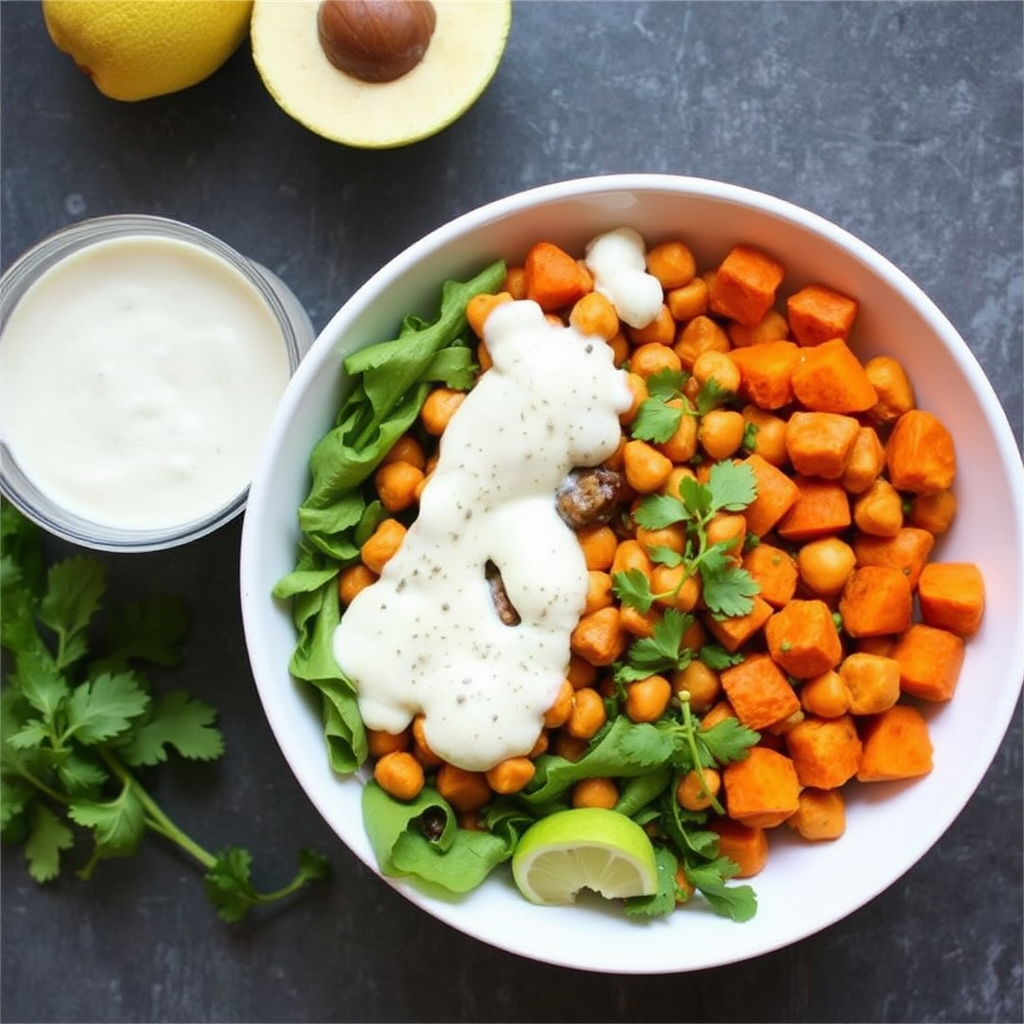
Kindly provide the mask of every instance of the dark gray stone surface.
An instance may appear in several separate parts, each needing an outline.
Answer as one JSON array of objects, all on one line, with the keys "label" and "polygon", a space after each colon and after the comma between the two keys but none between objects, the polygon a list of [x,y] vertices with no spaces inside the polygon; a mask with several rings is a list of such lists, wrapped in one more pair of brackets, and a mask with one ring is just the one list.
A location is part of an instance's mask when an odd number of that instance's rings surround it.
[{"label": "dark gray stone surface", "polygon": [[[358,285],[409,242],[453,216],[513,191],[566,177],[627,170],[677,172],[724,179],[792,199],[853,231],[911,275],[958,327],[990,376],[1020,443],[1022,411],[1022,6],[1018,3],[589,3],[520,2],[505,60],[487,93],[463,119],[434,139],[392,152],[358,152],[327,143],[287,118],[264,91],[245,47],[209,81],[180,94],[139,104],[119,104],[101,97],[47,39],[38,3],[2,0],[2,265],[55,228],[86,217],[119,212],[163,213],[208,229],[280,274],[295,290],[319,328]],[[649,978],[578,974],[511,957],[453,932],[396,896],[334,841],[291,776],[261,714],[245,656],[235,582],[240,528],[237,523],[185,550],[109,560],[115,595],[169,589],[190,595],[195,621],[179,682],[220,708],[229,751],[221,764],[166,770],[158,790],[169,811],[212,847],[238,842],[254,849],[257,878],[270,887],[290,874],[299,844],[328,850],[335,868],[332,883],[291,906],[230,929],[215,920],[193,867],[154,840],[130,861],[108,863],[88,883],[70,877],[41,889],[28,878],[18,849],[4,848],[2,863],[2,1018],[6,1021],[557,1020],[1022,1021],[1021,708],[980,790],[934,850],[878,899],[817,936],[753,961],[689,975]]]}]

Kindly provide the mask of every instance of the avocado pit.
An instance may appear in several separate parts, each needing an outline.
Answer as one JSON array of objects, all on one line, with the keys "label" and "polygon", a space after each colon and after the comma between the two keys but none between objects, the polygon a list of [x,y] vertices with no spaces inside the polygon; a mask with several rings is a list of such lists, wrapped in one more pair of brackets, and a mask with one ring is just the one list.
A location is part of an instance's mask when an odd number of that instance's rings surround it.
[{"label": "avocado pit", "polygon": [[405,75],[420,63],[428,48],[436,26],[436,12],[430,0],[321,0],[317,14],[318,36],[325,55],[334,67],[365,82],[372,83],[390,82]]}]

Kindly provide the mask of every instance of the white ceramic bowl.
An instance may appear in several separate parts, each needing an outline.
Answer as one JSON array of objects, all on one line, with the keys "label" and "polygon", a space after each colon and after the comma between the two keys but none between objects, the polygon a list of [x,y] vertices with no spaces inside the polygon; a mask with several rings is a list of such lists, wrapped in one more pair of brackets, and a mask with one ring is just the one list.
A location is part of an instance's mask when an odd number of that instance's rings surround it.
[{"label": "white ceramic bowl", "polygon": [[434,316],[442,280],[467,276],[497,257],[521,261],[529,245],[543,237],[576,251],[596,233],[628,223],[649,242],[680,236],[694,248],[700,266],[713,264],[737,241],[765,248],[785,262],[787,292],[816,279],[857,297],[862,305],[853,342],[864,357],[883,352],[899,357],[912,377],[920,406],[942,415],[962,455],[956,487],[961,505],[956,524],[937,546],[932,558],[976,561],[984,574],[989,598],[983,628],[968,644],[960,691],[950,704],[926,709],[936,750],[932,774],[911,783],[851,786],[846,834],[834,844],[805,844],[784,828],[776,830],[768,866],[752,883],[758,895],[759,911],[750,923],[737,924],[694,906],[645,924],[628,920],[616,909],[599,907],[541,908],[526,903],[502,869],[464,899],[427,894],[406,881],[387,880],[398,892],[449,925],[490,944],[540,961],[598,971],[644,974],[700,969],[756,956],[813,934],[865,904],[906,872],[943,834],[979,784],[1008,726],[1022,682],[1022,464],[1006,418],[984,374],[961,338],[930,300],[898,269],[862,242],[817,216],[775,198],[718,182],[671,176],[625,175],[569,181],[515,195],[460,217],[414,244],[371,278],[331,320],[300,367],[284,397],[253,483],[244,524],[241,561],[242,606],[249,653],[264,708],[286,759],[312,801],[343,842],[371,867],[376,867],[360,818],[360,780],[337,778],[328,766],[317,707],[289,675],[287,666],[295,639],[289,610],[271,599],[272,584],[292,569],[297,540],[296,509],[308,489],[307,460],[315,441],[329,428],[341,396],[341,361],[352,349],[393,336],[403,312]]}]

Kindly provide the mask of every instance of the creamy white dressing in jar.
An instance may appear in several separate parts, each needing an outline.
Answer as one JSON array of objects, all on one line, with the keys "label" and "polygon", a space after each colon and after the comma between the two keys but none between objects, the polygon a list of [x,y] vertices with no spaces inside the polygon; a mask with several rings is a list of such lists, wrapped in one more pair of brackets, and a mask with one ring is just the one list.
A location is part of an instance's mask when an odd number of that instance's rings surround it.
[{"label": "creamy white dressing in jar", "polygon": [[160,530],[206,517],[238,498],[249,482],[266,430],[292,371],[280,323],[260,292],[240,271],[215,254],[182,239],[143,234],[103,239],[68,255],[44,271],[25,291],[5,323],[0,352],[0,436],[23,475],[48,499],[71,514],[116,530]]},{"label": "creamy white dressing in jar", "polygon": [[[429,747],[447,761],[470,770],[486,770],[508,757],[529,753],[563,681],[569,658],[569,638],[583,610],[587,586],[586,564],[574,533],[556,513],[555,491],[572,468],[599,465],[615,451],[620,438],[619,414],[631,405],[625,374],[614,366],[611,349],[602,340],[547,323],[539,306],[529,300],[500,304],[487,319],[484,339],[493,361],[452,418],[441,440],[439,461],[421,499],[417,518],[376,582],[358,594],[347,609],[333,638],[337,664],[356,685],[361,715],[367,727],[398,733],[421,711]],[[504,588],[521,621],[506,626],[496,610],[487,573],[488,562],[500,572]]]}]

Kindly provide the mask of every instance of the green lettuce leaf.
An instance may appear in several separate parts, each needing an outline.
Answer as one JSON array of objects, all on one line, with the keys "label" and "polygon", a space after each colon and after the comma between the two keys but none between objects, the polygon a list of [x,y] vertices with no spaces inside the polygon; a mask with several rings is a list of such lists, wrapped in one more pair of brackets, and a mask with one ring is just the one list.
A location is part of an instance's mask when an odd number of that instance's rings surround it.
[{"label": "green lettuce leaf", "polygon": [[[412,801],[399,801],[391,797],[376,782],[369,781],[362,790],[362,809],[369,839],[382,872],[393,877],[412,876],[455,893],[464,893],[477,887],[497,866],[512,856],[516,833],[507,829],[494,832],[459,829],[453,809],[433,788],[427,787]],[[429,838],[421,823],[425,816],[431,823]]]}]

